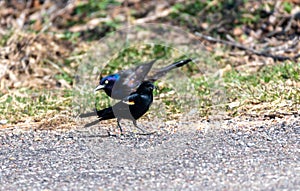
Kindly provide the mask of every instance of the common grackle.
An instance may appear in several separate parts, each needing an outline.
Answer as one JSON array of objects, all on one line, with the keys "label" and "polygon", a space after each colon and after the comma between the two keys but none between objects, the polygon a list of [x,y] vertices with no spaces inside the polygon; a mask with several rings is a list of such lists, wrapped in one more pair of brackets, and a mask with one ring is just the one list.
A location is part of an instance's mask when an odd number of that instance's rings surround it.
[{"label": "common grackle", "polygon": [[186,59],[179,61],[175,62],[172,64],[158,70],[155,74],[151,76],[147,76],[152,67],[156,60],[143,64],[131,69],[125,70],[115,74],[110,75],[100,79],[99,85],[95,88],[94,92],[103,89],[107,95],[115,99],[121,100],[126,97],[138,87],[143,81],[147,81],[154,82],[163,76],[169,71],[175,68],[180,67],[192,61],[192,59]]},{"label": "common grackle", "polygon": [[[96,110],[96,114],[98,115],[99,121],[98,120],[88,124],[85,126],[90,126],[95,124],[100,121],[105,120],[116,118],[117,118],[117,124],[122,134],[122,129],[120,124],[120,120],[123,119],[127,119],[132,120],[134,125],[139,129],[143,131],[145,131],[144,130],[138,127],[136,121],[138,119],[146,113],[149,109],[149,108],[153,101],[153,90],[155,87],[152,82],[146,81],[145,81],[141,83],[141,84],[137,89],[136,91],[132,93],[128,96],[124,98],[113,106],[100,110]],[[87,117],[95,115],[95,112],[93,112],[89,113],[81,114],[80,117]]]}]

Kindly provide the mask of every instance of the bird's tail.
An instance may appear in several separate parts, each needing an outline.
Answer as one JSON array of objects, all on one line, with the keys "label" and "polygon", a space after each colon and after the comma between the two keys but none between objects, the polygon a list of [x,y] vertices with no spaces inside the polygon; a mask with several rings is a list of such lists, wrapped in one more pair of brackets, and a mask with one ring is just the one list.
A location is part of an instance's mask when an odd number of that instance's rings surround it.
[{"label": "bird's tail", "polygon": [[112,107],[110,107],[100,110],[98,110],[96,111],[99,119],[100,120],[112,119],[115,118],[115,117]]},{"label": "bird's tail", "polygon": [[102,120],[115,118],[115,115],[114,115],[112,107],[110,107],[100,110],[96,110],[95,108],[95,111],[91,112],[84,113],[79,115],[80,118],[84,118],[94,116],[98,116],[99,120]]},{"label": "bird's tail", "polygon": [[153,82],[157,80],[163,76],[169,71],[175,68],[181,67],[188,63],[192,61],[192,59],[188,58],[190,59],[181,60],[171,64],[172,65],[169,65],[159,70],[152,76],[148,78],[148,80]]},{"label": "bird's tail", "polygon": [[106,108],[101,110],[96,110],[95,108],[95,111],[91,112],[84,113],[79,115],[80,118],[84,118],[94,116],[98,116],[99,119],[89,123],[85,124],[84,128],[85,127],[89,127],[94,125],[98,123],[99,121],[109,119],[115,118],[114,114],[113,113],[112,107],[108,107],[110,108]]}]

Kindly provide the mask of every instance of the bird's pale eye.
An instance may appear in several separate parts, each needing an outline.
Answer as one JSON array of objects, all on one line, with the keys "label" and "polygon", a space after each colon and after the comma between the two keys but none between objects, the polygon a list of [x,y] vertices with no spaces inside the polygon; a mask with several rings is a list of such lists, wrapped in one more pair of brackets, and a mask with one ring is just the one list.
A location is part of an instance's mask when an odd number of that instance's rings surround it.
[{"label": "bird's pale eye", "polygon": [[107,84],[110,82],[107,80],[106,79],[104,83]]}]

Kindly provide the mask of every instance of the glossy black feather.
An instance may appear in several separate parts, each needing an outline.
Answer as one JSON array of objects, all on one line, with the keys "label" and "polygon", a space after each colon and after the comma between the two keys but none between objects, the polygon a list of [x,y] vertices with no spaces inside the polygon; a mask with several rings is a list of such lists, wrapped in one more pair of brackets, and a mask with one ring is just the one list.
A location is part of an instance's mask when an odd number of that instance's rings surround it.
[{"label": "glossy black feather", "polygon": [[156,60],[151,61],[151,62],[140,65],[132,69],[125,70],[120,72],[120,73],[110,75],[105,77],[101,79],[99,84],[95,91],[102,89],[106,92],[107,95],[115,99],[117,99],[121,100],[129,95],[130,95],[131,92],[135,91],[138,86],[144,81],[149,81],[154,82],[165,75],[166,73],[175,68],[181,67],[186,64],[192,61],[192,59],[185,59],[187,60],[182,60],[174,63],[158,70],[151,76],[147,76],[153,65]]},{"label": "glossy black feather", "polygon": [[122,129],[119,122],[122,119],[127,119],[131,120],[136,127],[143,131],[145,130],[139,128],[136,123],[136,120],[143,116],[149,109],[153,101],[153,90],[155,87],[152,82],[146,81],[145,81],[141,83],[141,84],[137,89],[137,90],[126,97],[121,101],[120,101],[113,106],[100,110],[95,110],[94,112],[90,112],[86,113],[80,115],[81,118],[93,116],[97,115],[99,119],[99,120],[86,124],[85,127],[88,127],[94,125],[98,122],[104,120],[112,119],[117,118],[118,127],[119,127],[122,133]]},{"label": "glossy black feather", "polygon": [[144,80],[147,74],[148,74],[156,60],[154,60],[147,63],[142,64],[134,68],[124,70],[116,74],[113,74],[105,77],[100,80],[99,85],[95,90],[96,91],[103,89],[106,93],[109,96],[115,99],[117,99],[121,100],[129,95],[136,90],[136,89]]},{"label": "glossy black feather", "polygon": [[97,111],[97,114],[99,118],[99,120],[104,120],[108,119],[117,118],[118,120],[123,119],[137,120],[138,119],[146,113],[149,109],[149,108],[153,101],[153,90],[154,86],[152,83],[148,82],[143,82],[139,87],[136,92],[130,93],[132,94],[128,96],[114,105],[114,106]]},{"label": "glossy black feather", "polygon": [[154,75],[148,77],[148,76],[144,79],[147,81],[155,82],[156,81],[160,78],[164,76],[165,74],[166,76],[166,73],[175,68],[178,68],[183,66],[188,63],[192,61],[192,59],[188,59],[184,60],[178,61],[172,64],[160,69],[161,70],[156,71]]}]

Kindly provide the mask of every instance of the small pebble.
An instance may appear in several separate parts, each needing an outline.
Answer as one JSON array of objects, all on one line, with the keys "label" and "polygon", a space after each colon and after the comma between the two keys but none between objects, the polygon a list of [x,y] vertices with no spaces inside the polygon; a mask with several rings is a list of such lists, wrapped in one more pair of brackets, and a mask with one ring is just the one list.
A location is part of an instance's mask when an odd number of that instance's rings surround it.
[{"label": "small pebble", "polygon": [[0,125],[4,125],[8,123],[8,120],[3,119],[5,120],[0,120]]}]

